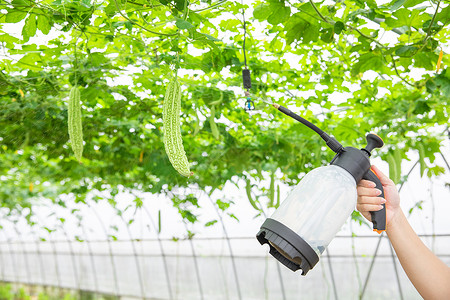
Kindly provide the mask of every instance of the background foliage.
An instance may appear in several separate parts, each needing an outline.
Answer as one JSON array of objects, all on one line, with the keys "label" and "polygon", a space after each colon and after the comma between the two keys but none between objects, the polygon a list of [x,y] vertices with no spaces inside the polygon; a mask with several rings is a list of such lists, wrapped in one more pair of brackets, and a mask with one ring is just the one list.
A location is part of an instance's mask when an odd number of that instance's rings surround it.
[{"label": "background foliage", "polygon": [[[366,132],[377,132],[388,144],[377,153],[385,159],[392,155],[397,161],[408,158],[408,151],[420,151],[421,170],[430,177],[445,171],[433,162],[447,136],[450,102],[449,38],[450,7],[448,1],[396,0],[390,2],[370,1],[254,1],[250,4],[232,1],[142,0],[127,1],[3,0],[0,4],[0,148],[0,204],[14,212],[28,206],[27,214],[32,215],[32,205],[44,197],[64,206],[62,196],[71,195],[83,203],[88,193],[108,190],[110,204],[115,205],[114,197],[121,191],[167,193],[188,221],[195,222],[195,215],[189,214],[189,208],[198,206],[194,195],[175,196],[172,188],[193,186],[209,192],[223,188],[226,183],[247,180],[255,209],[278,205],[274,199],[278,183],[296,184],[307,171],[331,161],[332,153],[324,148],[323,142],[307,128],[285,117],[268,104],[274,102],[289,107],[333,135],[345,146],[364,147]],[[184,178],[171,167],[162,143],[162,105],[166,86],[176,68],[182,84],[182,132],[184,144],[194,177]],[[80,87],[83,111],[84,151],[81,165],[73,156],[67,130],[67,103],[69,91],[74,84]],[[250,113],[245,112],[241,73],[244,66],[244,40],[243,11],[246,18],[246,60],[252,75],[251,95],[258,109]],[[270,185],[252,189],[251,183],[272,178]],[[224,211],[231,203],[217,199],[217,206]],[[215,137],[211,131],[212,122],[219,128],[220,137]],[[20,38],[11,33],[11,28],[22,29]],[[444,53],[438,71],[437,67],[440,50]],[[142,199],[136,198],[137,208]]]}]

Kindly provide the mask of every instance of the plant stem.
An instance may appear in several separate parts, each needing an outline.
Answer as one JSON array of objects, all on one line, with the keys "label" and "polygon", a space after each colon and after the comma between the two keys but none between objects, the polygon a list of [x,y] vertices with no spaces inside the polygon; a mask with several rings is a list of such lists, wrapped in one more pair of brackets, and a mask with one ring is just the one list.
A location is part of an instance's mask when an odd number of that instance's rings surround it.
[{"label": "plant stem", "polygon": [[176,33],[172,34],[160,33],[150,30],[143,26],[135,22],[128,18],[129,17],[125,15],[120,8],[117,2],[117,0],[114,0],[114,2],[119,13],[119,14],[133,24],[145,30],[146,31],[156,35],[169,36],[174,36],[178,34]]}]

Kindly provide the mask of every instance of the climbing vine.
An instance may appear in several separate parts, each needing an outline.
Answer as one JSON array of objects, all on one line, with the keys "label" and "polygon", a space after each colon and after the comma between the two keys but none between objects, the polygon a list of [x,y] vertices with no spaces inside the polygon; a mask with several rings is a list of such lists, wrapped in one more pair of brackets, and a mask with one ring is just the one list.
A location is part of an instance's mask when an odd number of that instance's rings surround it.
[{"label": "climbing vine", "polygon": [[[449,40],[450,4],[446,1],[396,0],[382,4],[375,1],[289,1],[281,0],[242,2],[237,1],[137,0],[76,0],[15,0],[0,2],[0,204],[14,211],[32,206],[44,197],[64,206],[61,195],[71,195],[80,202],[92,191],[136,191],[169,194],[173,188],[193,185],[204,190],[220,190],[228,182],[236,183],[240,180],[267,180],[267,187],[256,191],[253,204],[258,208],[274,205],[274,189],[279,183],[294,184],[308,171],[331,160],[332,153],[323,150],[321,140],[304,127],[281,115],[268,104],[274,102],[289,107],[330,133],[345,145],[363,146],[366,132],[375,131],[385,139],[387,146],[378,155],[408,160],[408,151],[420,152],[422,173],[432,177],[444,172],[443,166],[436,165],[435,158],[441,151],[442,141],[447,138],[450,100]],[[175,67],[182,87],[180,124],[184,147],[194,175],[188,178],[180,176],[172,167],[164,150],[162,114],[165,90]],[[81,95],[84,149],[81,163],[72,155],[67,128],[67,103],[71,86],[77,86]],[[246,21],[246,62],[251,74],[251,88],[248,92],[256,109],[247,113],[245,109],[246,96],[242,84],[244,28],[243,13]]]}]

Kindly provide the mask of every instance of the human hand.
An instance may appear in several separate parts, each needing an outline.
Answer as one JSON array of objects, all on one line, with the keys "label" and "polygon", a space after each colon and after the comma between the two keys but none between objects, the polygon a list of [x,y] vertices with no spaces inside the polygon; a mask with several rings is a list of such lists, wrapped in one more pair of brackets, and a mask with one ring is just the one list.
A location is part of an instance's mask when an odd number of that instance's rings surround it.
[{"label": "human hand", "polygon": [[356,207],[367,220],[371,221],[371,216],[370,211],[377,211],[383,208],[381,204],[385,203],[386,209],[386,225],[388,226],[401,210],[400,205],[400,198],[396,187],[393,181],[379,170],[376,166],[372,166],[372,169],[379,179],[383,187],[385,199],[379,197],[381,191],[375,188],[376,184],[374,182],[366,180],[361,180],[357,187],[357,205]]}]

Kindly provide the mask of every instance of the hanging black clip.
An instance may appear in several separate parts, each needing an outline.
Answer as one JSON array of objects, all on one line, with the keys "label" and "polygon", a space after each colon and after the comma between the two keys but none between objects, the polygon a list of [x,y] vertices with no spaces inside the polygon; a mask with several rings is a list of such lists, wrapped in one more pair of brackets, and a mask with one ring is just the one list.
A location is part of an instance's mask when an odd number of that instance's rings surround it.
[{"label": "hanging black clip", "polygon": [[246,99],[245,108],[246,111],[254,110],[255,108],[254,102],[251,99],[249,90],[251,89],[251,83],[250,70],[246,69],[243,69],[242,73],[243,79],[243,87],[244,85]]},{"label": "hanging black clip", "polygon": [[248,90],[247,91],[251,89],[251,83],[250,70],[248,69],[243,69],[242,71],[243,79],[243,83],[244,89]]}]

